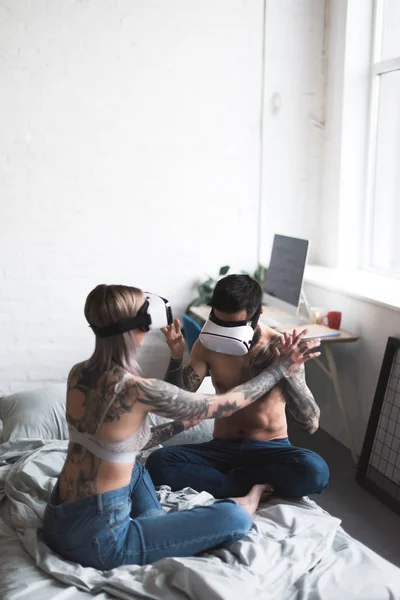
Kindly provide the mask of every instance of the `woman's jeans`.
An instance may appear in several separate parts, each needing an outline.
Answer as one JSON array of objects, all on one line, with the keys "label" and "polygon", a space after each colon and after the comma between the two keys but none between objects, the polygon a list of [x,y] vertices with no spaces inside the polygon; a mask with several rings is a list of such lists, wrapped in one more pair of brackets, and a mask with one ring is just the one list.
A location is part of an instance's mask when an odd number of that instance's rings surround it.
[{"label": "woman's jeans", "polygon": [[240,539],[251,529],[252,519],[246,510],[232,500],[218,501],[211,505],[172,513],[164,513],[147,470],[138,461],[134,466],[130,484],[122,488],[58,505],[58,483],[54,489],[50,501],[45,510],[43,528],[43,537],[48,546],[65,559],[102,570],[108,570],[124,564],[146,565],[165,557],[179,557],[192,556],[203,551]]}]

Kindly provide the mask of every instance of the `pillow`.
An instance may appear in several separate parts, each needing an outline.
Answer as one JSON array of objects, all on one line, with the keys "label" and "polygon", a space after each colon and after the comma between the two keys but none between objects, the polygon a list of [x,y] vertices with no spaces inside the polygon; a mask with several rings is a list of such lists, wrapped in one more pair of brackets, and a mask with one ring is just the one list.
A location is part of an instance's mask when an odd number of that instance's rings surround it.
[{"label": "pillow", "polygon": [[[66,392],[66,383],[52,385],[42,389],[17,393],[0,399],[0,418],[3,422],[3,442],[21,439],[36,439],[47,440],[51,439],[68,440],[69,435],[65,412]],[[163,445],[174,445],[206,442],[212,439],[213,425],[213,420],[206,420],[194,427],[177,435],[164,443]],[[207,377],[198,391],[205,393],[215,393],[211,383],[211,378]],[[157,425],[171,420],[151,414],[150,418],[153,425]]]},{"label": "pillow", "polygon": [[[187,430],[182,432],[162,443],[163,446],[188,444],[199,443],[210,441],[213,433],[214,419],[208,419]],[[172,420],[150,413],[149,415],[152,426],[156,426],[165,423],[169,422]]]},{"label": "pillow", "polygon": [[61,384],[55,384],[42,389],[17,393],[0,399],[0,418],[3,422],[3,441],[14,441],[22,438],[35,439],[52,439],[65,440],[69,439],[68,428],[65,413],[66,391],[66,383]]},{"label": "pillow", "polygon": [[[187,430],[162,443],[163,446],[187,444],[200,443],[210,441],[213,436],[214,419],[208,419],[203,421],[194,427]],[[198,393],[211,394],[215,394],[215,389],[209,376],[203,379],[203,381],[197,392]],[[150,413],[150,418],[152,425],[158,425],[172,420]]]}]

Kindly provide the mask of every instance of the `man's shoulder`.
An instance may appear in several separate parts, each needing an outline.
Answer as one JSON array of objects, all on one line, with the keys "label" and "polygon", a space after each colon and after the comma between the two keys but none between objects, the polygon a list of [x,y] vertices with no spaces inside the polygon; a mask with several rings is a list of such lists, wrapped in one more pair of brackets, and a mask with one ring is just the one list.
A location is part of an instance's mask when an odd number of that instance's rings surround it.
[{"label": "man's shoulder", "polygon": [[280,332],[265,325],[261,324],[260,326],[261,332],[261,336],[257,347],[263,348],[273,345],[277,345],[280,341],[283,336]]},{"label": "man's shoulder", "polygon": [[201,342],[199,338],[195,341],[190,354],[191,357],[195,357],[204,361],[206,363],[210,352]]}]

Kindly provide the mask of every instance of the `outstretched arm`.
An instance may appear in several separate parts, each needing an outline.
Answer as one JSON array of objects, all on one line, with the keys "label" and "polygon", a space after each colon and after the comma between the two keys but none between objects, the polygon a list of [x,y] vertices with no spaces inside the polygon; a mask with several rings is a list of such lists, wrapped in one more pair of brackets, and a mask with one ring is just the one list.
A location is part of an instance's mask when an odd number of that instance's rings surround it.
[{"label": "outstretched arm", "polygon": [[153,379],[136,379],[137,397],[138,401],[146,407],[146,412],[152,412],[158,415],[183,421],[201,420],[218,417],[228,416],[258,399],[278,383],[284,375],[284,371],[280,366],[276,365],[255,378],[223,395],[215,395],[195,394],[179,388],[166,382]]},{"label": "outstretched arm", "polygon": [[262,397],[276,385],[283,377],[287,377],[306,361],[316,357],[319,353],[309,353],[309,344],[299,345],[305,331],[291,339],[287,338],[283,341],[280,355],[276,362],[256,377],[222,395],[214,395],[194,394],[178,388],[165,382],[152,379],[135,378],[138,401],[145,407],[146,411],[183,421],[199,421],[204,419],[228,416]]}]

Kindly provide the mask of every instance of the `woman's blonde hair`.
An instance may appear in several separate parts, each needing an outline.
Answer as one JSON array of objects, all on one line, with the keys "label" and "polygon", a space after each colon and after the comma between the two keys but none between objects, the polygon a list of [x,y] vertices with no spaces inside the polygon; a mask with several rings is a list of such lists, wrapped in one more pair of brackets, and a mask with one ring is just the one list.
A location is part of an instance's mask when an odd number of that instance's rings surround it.
[{"label": "woman's blonde hair", "polygon": [[[104,327],[114,324],[122,319],[135,316],[146,299],[143,293],[139,288],[121,285],[112,285],[100,284],[90,292],[85,303],[84,313],[89,325],[94,325],[98,327]],[[104,338],[96,336],[94,352],[88,362],[88,368],[98,371],[105,371],[110,369],[113,363],[137,375],[139,370],[136,359],[136,345],[134,331],[130,330],[124,333]]]}]

